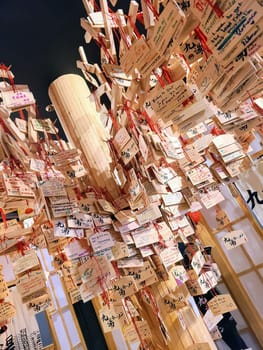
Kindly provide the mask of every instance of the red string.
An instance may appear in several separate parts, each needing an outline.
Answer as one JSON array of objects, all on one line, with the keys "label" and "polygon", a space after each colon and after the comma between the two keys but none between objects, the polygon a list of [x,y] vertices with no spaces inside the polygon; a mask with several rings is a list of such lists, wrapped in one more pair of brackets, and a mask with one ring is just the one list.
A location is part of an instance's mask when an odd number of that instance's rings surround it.
[{"label": "red string", "polygon": [[193,244],[194,243],[188,243],[186,247],[187,251],[191,254],[191,261],[197,251],[195,249],[194,251]]},{"label": "red string", "polygon": [[148,287],[144,286],[141,292],[146,296],[144,297],[148,298],[151,304],[154,314],[158,319],[158,321],[160,321],[159,316],[159,311],[157,303],[154,296],[153,295]]},{"label": "red string", "polygon": [[115,148],[114,148],[112,140],[108,140],[108,143],[109,149],[111,153],[113,164],[116,166],[118,163],[119,159],[115,151]]},{"label": "red string", "polygon": [[182,102],[182,105],[185,107],[186,106],[193,101],[194,97],[194,95],[191,95],[191,96]]},{"label": "red string", "polygon": [[152,12],[156,18],[157,20],[159,17],[159,15],[155,7],[150,0],[144,0],[142,1],[146,1],[145,2],[147,6]]},{"label": "red string", "polygon": [[141,344],[143,348],[143,350],[145,349],[144,342],[142,337],[137,326],[136,322],[135,317],[133,317],[129,308],[127,301],[127,299],[131,302],[131,299],[128,297],[127,297],[125,298],[124,299],[125,305],[129,315],[131,319],[136,332],[139,338]]},{"label": "red string", "polygon": [[4,132],[10,134],[11,134],[4,121],[0,118],[0,125],[3,129]]},{"label": "red string", "polygon": [[162,67],[161,65],[162,72],[163,70],[163,75],[165,79],[169,84],[173,82],[173,81],[170,74],[169,70],[164,64]]},{"label": "red string", "polygon": [[220,135],[225,134],[225,131],[222,129],[221,129],[214,125],[210,132],[212,135],[216,136]]},{"label": "red string", "polygon": [[39,117],[40,115],[40,113],[37,105],[35,102],[34,107],[36,117]]},{"label": "red string", "polygon": [[194,31],[199,40],[205,54],[207,60],[209,54],[212,54],[212,52],[208,45],[207,44],[207,38],[203,32],[200,28],[201,27],[197,26]]},{"label": "red string", "polygon": [[80,189],[77,187],[76,187],[73,189],[75,194],[77,198],[77,200],[79,200],[84,197],[83,196],[81,193]]},{"label": "red string", "polygon": [[136,18],[140,24],[141,23],[143,26],[144,24],[144,17],[142,12],[138,12],[140,13],[137,13]]},{"label": "red string", "polygon": [[191,71],[191,67],[188,62],[184,55],[181,53],[177,54],[180,56],[178,57],[181,57],[185,63],[187,67],[189,70],[190,71]]},{"label": "red string", "polygon": [[162,226],[157,223],[153,223],[156,230],[158,234],[159,243],[163,248],[167,248],[167,246],[164,241],[163,236],[161,234],[159,229],[162,228],[160,227]]},{"label": "red string", "polygon": [[111,262],[113,267],[116,274],[117,279],[119,279],[121,276],[120,271],[117,265],[117,261],[113,261]]},{"label": "red string", "polygon": [[179,137],[179,138],[182,145],[182,146],[186,146],[188,143],[186,139],[185,140],[181,134]]},{"label": "red string", "polygon": [[134,129],[135,127],[135,126],[130,110],[129,103],[130,102],[126,101],[124,103],[124,110],[126,113],[128,120],[129,127],[130,129]]},{"label": "red string", "polygon": [[262,116],[263,114],[263,109],[255,102],[253,97],[252,96],[248,90],[247,93],[251,101],[252,108],[258,113]]},{"label": "red string", "polygon": [[108,113],[110,118],[112,122],[113,126],[115,130],[116,131],[120,130],[119,129],[119,126],[116,118],[113,114],[112,110],[110,109],[109,108]]},{"label": "red string", "polygon": [[169,168],[170,166],[170,165],[165,158],[166,157],[162,157],[161,159],[160,157],[160,167],[162,167]]},{"label": "red string", "polygon": [[[212,285],[209,278],[207,279],[206,280],[206,281],[208,285],[209,286],[211,291],[214,296],[218,295],[216,292],[216,291]],[[201,271],[202,274],[207,272],[203,267]]]},{"label": "red string", "polygon": [[102,188],[101,191],[104,198],[110,202],[113,202],[114,198],[113,200],[113,197],[106,187],[104,188]]},{"label": "red string", "polygon": [[[113,27],[112,29],[115,34],[116,31],[116,35],[118,42],[120,42],[120,38],[122,39],[128,49],[129,49],[131,45],[127,38],[127,35],[123,29],[121,21],[119,17],[117,17],[115,13],[109,13],[109,15],[111,18],[111,19],[116,25],[118,29],[117,29]],[[118,33],[119,34],[121,35],[119,37]],[[119,32],[118,31],[119,29]]]},{"label": "red string", "polygon": [[142,117],[143,116],[145,120],[148,124],[151,130],[158,134],[160,133],[160,131],[157,125],[156,124],[148,114],[145,109],[141,113]]},{"label": "red string", "polygon": [[28,246],[24,243],[26,242],[20,241],[16,244],[17,249],[21,254],[23,256],[25,255],[25,251],[27,247]]},{"label": "red string", "polygon": [[93,3],[94,8],[95,12],[100,11],[100,8],[96,1],[92,1]]},{"label": "red string", "polygon": [[19,110],[19,114],[21,119],[24,120],[25,120],[25,116],[23,110]]},{"label": "red string", "polygon": [[131,27],[135,34],[138,39],[139,37],[140,39],[141,35],[138,30],[135,23],[132,21],[130,16],[128,16],[126,17],[131,26]]},{"label": "red string", "polygon": [[3,209],[4,208],[0,208],[0,214],[2,218],[4,225],[4,226],[6,230],[8,226],[7,225],[6,215]]},{"label": "red string", "polygon": [[108,293],[104,286],[105,274],[102,269],[95,256],[93,256],[93,258],[97,264],[98,268],[100,272],[100,277],[98,277],[98,280],[100,287],[102,290],[101,296],[105,304],[110,308],[109,297],[108,298]]},{"label": "red string", "polygon": [[223,12],[218,5],[216,1],[214,4],[213,4],[211,0],[206,0],[206,2],[207,2],[209,6],[211,6],[213,10],[219,18],[223,16]]},{"label": "red string", "polygon": [[111,64],[115,64],[115,61],[111,55],[104,42],[102,37],[99,32],[98,37],[98,38],[99,39],[95,40],[98,45],[102,48],[106,55],[108,59]]},{"label": "red string", "polygon": [[160,84],[162,88],[164,88],[166,84],[165,85],[165,81],[161,78],[163,77],[159,75],[160,74],[154,73],[155,76]]}]

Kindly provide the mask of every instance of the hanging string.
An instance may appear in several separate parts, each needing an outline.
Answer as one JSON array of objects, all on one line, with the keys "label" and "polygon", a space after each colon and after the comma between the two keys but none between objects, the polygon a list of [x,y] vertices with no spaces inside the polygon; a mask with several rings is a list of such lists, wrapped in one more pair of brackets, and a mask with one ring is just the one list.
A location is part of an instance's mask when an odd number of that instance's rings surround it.
[{"label": "hanging string", "polygon": [[19,110],[19,114],[21,119],[24,120],[25,120],[25,116],[23,110]]},{"label": "hanging string", "polygon": [[2,220],[4,224],[5,229],[9,228],[8,227],[6,217],[6,215],[3,208],[0,208],[0,214],[2,218]]},{"label": "hanging string", "polygon": [[132,303],[131,299],[128,297],[124,298],[124,300],[125,306],[127,310],[132,322],[139,339],[140,342],[142,346],[142,350],[146,350],[145,344],[143,339],[141,335],[137,325],[136,322],[135,318],[132,314],[129,308],[127,301],[128,300]]},{"label": "hanging string", "polygon": [[152,2],[149,0],[143,0],[146,4],[149,9],[150,9],[157,20],[158,20],[159,16],[159,14],[156,9]]},{"label": "hanging string", "polygon": [[126,113],[128,120],[128,125],[131,130],[134,129],[135,129],[135,124],[133,120],[133,118],[131,114],[130,103],[130,101],[126,100],[124,103],[124,110]]},{"label": "hanging string", "polygon": [[159,324],[160,329],[166,343],[169,338],[169,334],[168,336],[167,330],[165,326],[160,317],[159,309],[157,303],[157,302],[149,287],[145,286],[141,291],[141,292],[145,297],[146,301],[147,299],[149,300],[148,303],[151,307],[156,318]]},{"label": "hanging string", "polygon": [[130,25],[134,33],[138,39],[142,36],[141,35],[137,28],[136,23],[131,20],[131,16],[126,15],[128,16],[126,16],[128,22],[129,22]]},{"label": "hanging string", "polygon": [[106,285],[106,290],[104,286],[105,282],[105,271],[104,273],[100,265],[97,260],[97,258],[93,255],[92,257],[95,261],[99,270],[100,274],[100,276],[98,278],[98,282],[102,291],[101,296],[105,304],[110,308],[109,299],[107,290],[108,289]]},{"label": "hanging string", "polygon": [[108,15],[109,15],[112,21],[116,26],[118,28],[114,28],[114,26],[112,29],[115,34],[119,44],[120,42],[120,38],[122,39],[125,44],[128,50],[130,48],[131,44],[128,39],[128,36],[123,29],[123,27],[120,19],[114,12],[113,14],[111,10],[110,12]]},{"label": "hanging string", "polygon": [[220,8],[218,4],[217,3],[217,2],[214,3],[210,0],[206,0],[206,2],[207,2],[209,6],[211,6],[213,10],[219,18],[223,16],[224,13],[223,12]]},{"label": "hanging string", "polygon": [[255,102],[253,97],[252,96],[248,90],[247,93],[251,102],[252,108],[258,113],[259,113],[260,116],[263,116],[263,108],[262,108]]},{"label": "hanging string", "polygon": [[207,38],[203,32],[200,28],[201,27],[197,26],[194,31],[199,40],[202,47],[204,53],[206,57],[207,60],[209,56],[211,53],[212,55],[212,51],[207,44]]},{"label": "hanging string", "polygon": [[164,88],[166,85],[165,81],[163,80],[162,76],[155,72],[153,72],[158,81],[162,88]]},{"label": "hanging string", "polygon": [[185,107],[189,104],[193,102],[194,98],[195,98],[194,95],[191,95],[191,96],[182,102],[183,107]]},{"label": "hanging string", "polygon": [[168,83],[169,84],[173,83],[173,81],[170,74],[168,67],[164,65],[162,65],[161,68],[163,72],[163,75],[165,79]]},{"label": "hanging string", "polygon": [[119,162],[120,160],[115,150],[113,143],[113,142],[111,139],[107,141],[109,148],[112,158],[113,165],[116,166]]},{"label": "hanging string", "polygon": [[180,58],[184,61],[190,73],[191,71],[191,67],[184,55],[181,53],[178,54]]},{"label": "hanging string", "polygon": [[189,143],[188,142],[180,133],[179,138],[183,148],[185,146]]},{"label": "hanging string", "polygon": [[136,18],[140,24],[141,23],[144,27],[144,19],[143,12],[138,12],[136,16]]},{"label": "hanging string", "polygon": [[121,277],[120,271],[117,265],[117,261],[113,261],[115,260],[111,261],[113,267],[117,278],[118,279],[122,278]]},{"label": "hanging string", "polygon": [[160,133],[160,131],[157,125],[148,114],[145,109],[143,111],[142,109],[141,115],[142,115],[149,126],[151,130],[159,135]]},{"label": "hanging string", "polygon": [[167,248],[167,245],[166,245],[163,237],[160,232],[160,230],[162,227],[162,226],[155,222],[153,224],[158,234],[158,238],[160,246],[164,248]]},{"label": "hanging string", "polygon": [[18,241],[16,245],[17,249],[21,254],[23,256],[25,255],[25,251],[28,249],[28,244],[27,244],[23,241]]},{"label": "hanging string", "polygon": [[213,136],[218,136],[226,133],[225,132],[223,129],[221,129],[215,125],[214,125],[210,132]]},{"label": "hanging string", "polygon": [[119,126],[116,118],[113,114],[112,110],[110,109],[109,108],[108,113],[110,118],[112,122],[113,128],[116,130],[114,131],[118,131],[119,130]]},{"label": "hanging string", "polygon": [[111,64],[115,64],[115,61],[110,52],[106,46],[103,40],[103,37],[101,33],[98,33],[98,38],[93,40],[95,40],[96,44],[97,43],[100,48],[102,48],[108,59]]},{"label": "hanging string", "polygon": [[74,187],[73,189],[76,196],[77,200],[81,200],[83,197],[83,196],[79,188],[78,187]]},{"label": "hanging string", "polygon": [[11,132],[10,132],[2,118],[0,118],[0,125],[2,128],[5,134],[6,133],[10,135],[11,135]]}]

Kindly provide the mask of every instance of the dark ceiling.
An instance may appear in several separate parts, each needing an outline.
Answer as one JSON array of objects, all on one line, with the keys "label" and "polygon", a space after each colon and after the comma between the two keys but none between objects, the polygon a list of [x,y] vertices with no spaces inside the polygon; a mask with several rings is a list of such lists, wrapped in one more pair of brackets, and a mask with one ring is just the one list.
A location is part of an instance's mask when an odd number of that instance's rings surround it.
[{"label": "dark ceiling", "polygon": [[[84,31],[80,25],[80,18],[87,16],[81,0],[2,0],[0,12],[0,51],[1,49],[0,62],[8,66],[12,64],[12,70],[15,75],[15,82],[18,84],[28,84],[37,101],[38,108],[41,114],[46,114],[44,107],[50,103],[47,92],[49,84],[56,78],[61,75],[67,73],[74,73],[81,74],[81,71],[76,68],[76,60],[79,59],[78,48],[81,44],[84,46],[89,62],[97,62],[99,59],[98,55],[99,51],[96,44],[85,44],[84,37]],[[124,2],[127,8],[128,0],[122,0],[117,2],[117,7],[121,7]]]}]

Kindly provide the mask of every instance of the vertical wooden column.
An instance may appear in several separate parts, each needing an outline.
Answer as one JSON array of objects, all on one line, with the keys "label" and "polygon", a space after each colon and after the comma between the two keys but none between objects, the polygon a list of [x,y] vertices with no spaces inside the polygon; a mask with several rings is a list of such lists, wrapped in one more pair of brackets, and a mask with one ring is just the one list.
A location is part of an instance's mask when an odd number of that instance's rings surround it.
[{"label": "vertical wooden column", "polygon": [[[83,162],[88,173],[89,181],[90,185],[106,189],[115,199],[118,195],[118,189],[113,179],[111,169],[111,156],[106,142],[108,137],[105,129],[102,124],[98,113],[95,107],[95,103],[91,101],[89,89],[84,79],[78,75],[68,74],[60,77],[51,83],[48,91],[50,99],[54,107],[66,135],[71,144],[82,151],[83,155]],[[106,342],[109,349],[114,350],[116,349],[112,336],[109,332],[105,337]],[[98,315],[99,308],[97,297],[93,301],[93,305]]]},{"label": "vertical wooden column", "polygon": [[111,195],[115,199],[118,195],[118,189],[115,182],[112,177],[111,160],[109,149],[106,142],[108,137],[105,129],[102,124],[98,113],[95,107],[95,103],[91,101],[89,88],[83,78],[74,74],[67,74],[58,78],[51,83],[48,91],[50,99],[60,120],[62,126],[69,141],[83,152],[84,162],[89,173],[89,180],[91,185],[96,187],[105,188]]}]

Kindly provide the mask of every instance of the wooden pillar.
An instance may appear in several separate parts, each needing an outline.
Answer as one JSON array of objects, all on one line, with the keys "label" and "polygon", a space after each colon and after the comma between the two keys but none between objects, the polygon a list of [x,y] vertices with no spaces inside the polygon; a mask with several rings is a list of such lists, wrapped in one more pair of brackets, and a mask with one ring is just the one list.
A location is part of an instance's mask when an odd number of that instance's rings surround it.
[{"label": "wooden pillar", "polygon": [[108,136],[106,131],[101,122],[100,117],[95,107],[95,103],[90,98],[90,92],[85,80],[81,77],[74,74],[67,74],[58,78],[51,83],[48,91],[50,99],[60,120],[62,126],[69,141],[83,152],[84,164],[87,167],[89,178],[90,185],[106,189],[114,199],[118,196],[118,188],[112,176],[111,158],[107,142]]}]

